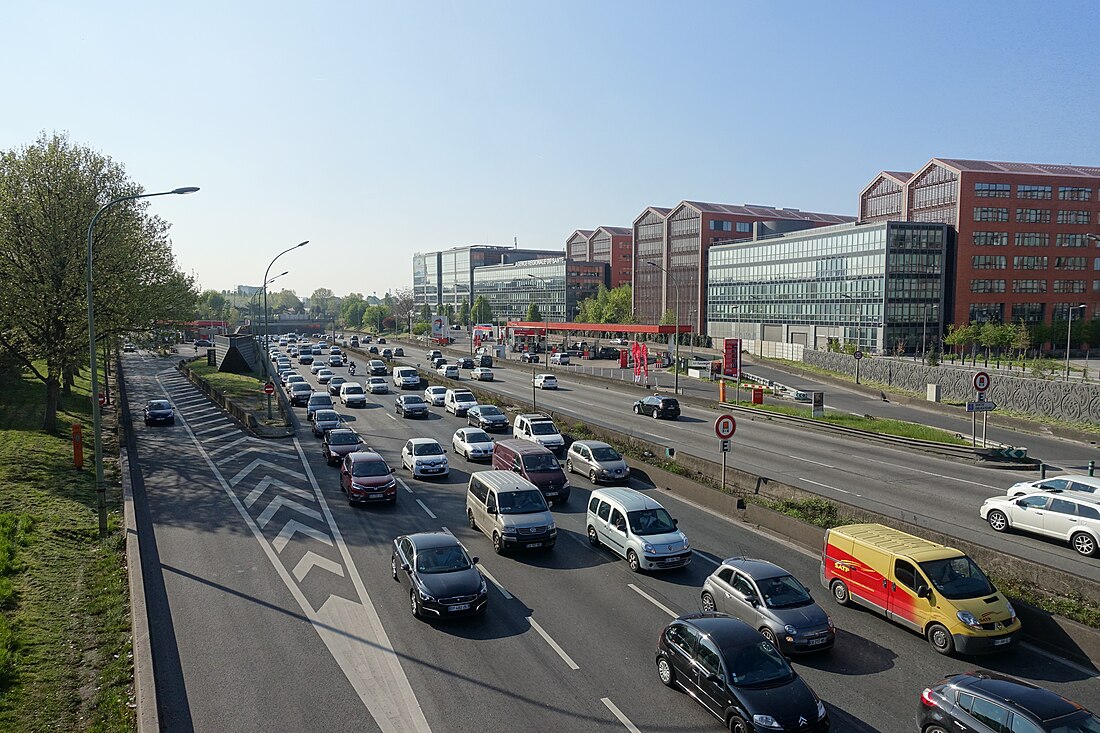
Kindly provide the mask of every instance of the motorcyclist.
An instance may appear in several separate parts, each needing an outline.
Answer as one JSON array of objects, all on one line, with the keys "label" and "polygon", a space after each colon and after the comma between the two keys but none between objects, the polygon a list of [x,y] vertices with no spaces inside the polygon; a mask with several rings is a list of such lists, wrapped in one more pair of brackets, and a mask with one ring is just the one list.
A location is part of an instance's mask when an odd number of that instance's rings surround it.
[{"label": "motorcyclist", "polygon": [[356,370],[356,366],[355,362],[350,362],[349,365],[349,374],[354,377]]},{"label": "motorcyclist", "polygon": [[348,357],[346,353],[342,353],[342,358],[344,365],[348,364]]}]

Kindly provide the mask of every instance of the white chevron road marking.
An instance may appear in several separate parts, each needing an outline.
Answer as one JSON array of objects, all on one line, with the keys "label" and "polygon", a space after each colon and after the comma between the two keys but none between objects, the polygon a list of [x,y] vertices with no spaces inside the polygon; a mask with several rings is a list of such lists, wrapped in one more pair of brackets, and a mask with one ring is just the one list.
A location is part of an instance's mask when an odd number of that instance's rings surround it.
[{"label": "white chevron road marking", "polygon": [[340,564],[318,555],[308,550],[292,571],[296,579],[300,582],[308,573],[313,567],[317,567],[344,578],[344,569]]}]

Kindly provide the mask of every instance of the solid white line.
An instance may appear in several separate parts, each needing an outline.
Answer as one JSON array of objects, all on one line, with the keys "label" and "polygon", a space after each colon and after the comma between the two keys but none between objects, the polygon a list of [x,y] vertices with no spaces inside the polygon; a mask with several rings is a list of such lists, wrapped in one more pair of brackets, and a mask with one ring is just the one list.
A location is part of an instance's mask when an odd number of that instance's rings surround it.
[{"label": "solid white line", "polygon": [[722,563],[713,559],[702,554],[700,551],[694,549],[690,552],[696,557],[703,561],[707,562],[717,567]]},{"label": "solid white line", "polygon": [[550,636],[532,617],[527,618],[532,628],[541,636],[572,670],[579,670],[579,667],[569,656]]},{"label": "solid white line", "polygon": [[639,729],[628,719],[610,699],[605,697],[600,700],[624,726],[630,733],[640,733]]},{"label": "solid white line", "polygon": [[785,453],[786,457],[805,462],[824,467],[834,469],[837,467],[832,465],[815,461],[797,456],[793,455],[786,455]]},{"label": "solid white line", "polygon": [[403,479],[397,478],[397,482],[410,494],[414,493],[412,489],[405,483]]},{"label": "solid white line", "polygon": [[813,485],[832,490],[842,493],[859,497],[863,496],[860,494],[821,483],[799,476],[799,480]]},{"label": "solid white line", "polygon": [[953,476],[940,474],[894,463],[887,461],[878,460],[871,458],[862,458],[866,461],[895,468],[912,471],[917,473],[964,483],[1003,492],[1003,487],[994,486],[971,480],[963,479]]},{"label": "solid white line", "polygon": [[677,618],[679,615],[638,587],[632,583],[627,586],[668,614],[671,618]]},{"label": "solid white line", "polygon": [[1057,656],[1050,652],[1035,646],[1027,642],[1021,642],[1020,646],[1025,647],[1032,652],[1040,654],[1055,662],[1065,665],[1093,679],[1100,679],[1100,674],[1095,670],[1078,664],[1070,660]]},{"label": "solid white line", "polygon": [[480,562],[477,566],[484,576],[489,579],[502,595],[508,600],[514,599],[513,597],[495,578]]},{"label": "solid white line", "polygon": [[392,420],[397,421],[397,419],[394,415],[387,413],[386,413],[388,418],[389,417]]},{"label": "solid white line", "polygon": [[418,498],[416,501],[421,507],[428,515],[432,519],[437,519],[437,517],[427,506],[423,501]]}]

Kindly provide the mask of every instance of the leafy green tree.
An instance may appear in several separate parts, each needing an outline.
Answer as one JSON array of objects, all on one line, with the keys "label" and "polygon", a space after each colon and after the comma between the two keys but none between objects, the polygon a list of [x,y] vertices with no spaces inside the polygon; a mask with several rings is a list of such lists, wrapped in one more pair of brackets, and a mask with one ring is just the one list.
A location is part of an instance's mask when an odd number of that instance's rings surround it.
[{"label": "leafy green tree", "polygon": [[677,315],[674,309],[668,308],[662,315],[659,322],[659,325],[676,325]]},{"label": "leafy green tree", "polygon": [[334,295],[330,288],[317,288],[310,297],[310,313],[317,316],[323,316],[330,315],[331,306],[333,305]]},{"label": "leafy green tree", "polygon": [[456,315],[456,322],[464,326],[468,326],[470,322],[470,307],[468,303],[464,301],[459,308]]},{"label": "leafy green tree", "polygon": [[343,323],[349,325],[357,325],[362,323],[364,314],[368,306],[360,293],[352,293],[347,296],[341,301],[340,308],[340,318]]},{"label": "leafy green tree", "polygon": [[429,323],[433,316],[432,308],[426,303],[422,305],[418,315],[419,315],[419,322]]},{"label": "leafy green tree", "polygon": [[634,323],[632,304],[632,288],[628,285],[622,285],[610,291],[601,284],[596,295],[585,299],[579,305],[577,321],[587,323]]},{"label": "leafy green tree", "polygon": [[443,311],[443,315],[447,317],[448,323],[453,323],[455,318],[455,309],[453,304],[445,304]]},{"label": "leafy green tree", "polygon": [[268,299],[269,307],[273,316],[279,313],[296,314],[302,312],[303,307],[302,302],[293,290],[284,289],[278,292],[268,292]]},{"label": "leafy green tree", "polygon": [[390,315],[387,308],[384,305],[366,306],[362,319],[361,324],[362,329],[376,333],[382,333],[385,318]]},{"label": "leafy green tree", "polygon": [[484,296],[479,296],[475,299],[471,314],[471,322],[475,324],[481,324],[492,323],[494,319],[490,304]]},{"label": "leafy green tree", "polygon": [[1032,335],[1031,330],[1022,319],[1012,326],[1012,338],[1010,346],[1016,350],[1018,356],[1026,356],[1026,351],[1032,347]]},{"label": "leafy green tree", "polygon": [[543,317],[537,303],[531,302],[528,307],[525,319],[527,321],[542,321]]},{"label": "leafy green tree", "polygon": [[947,329],[947,333],[943,340],[945,344],[956,348],[957,352],[961,346],[964,351],[966,347],[977,342],[979,337],[979,326],[975,321],[961,327],[953,323],[948,325]]}]

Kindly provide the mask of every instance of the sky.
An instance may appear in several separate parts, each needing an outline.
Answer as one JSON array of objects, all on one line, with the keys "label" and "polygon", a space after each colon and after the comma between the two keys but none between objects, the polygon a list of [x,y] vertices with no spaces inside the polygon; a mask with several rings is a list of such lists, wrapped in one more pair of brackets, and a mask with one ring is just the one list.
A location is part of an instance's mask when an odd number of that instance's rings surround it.
[{"label": "sky", "polygon": [[271,289],[377,294],[411,285],[411,254],[479,243],[560,249],[574,229],[629,225],[648,205],[671,206],[685,199],[722,203],[752,203],[855,216],[858,192],[881,170],[913,170],[934,157],[1100,165],[1100,56],[1096,44],[1100,2],[1073,2],[668,2],[599,0],[419,2],[66,2],[5,3],[0,75],[6,102],[0,115],[0,150],[18,149],[57,131],[112,158],[149,192],[198,185],[197,195],[153,199],[150,210],[169,222],[178,265],[203,287],[221,290],[260,282],[272,256],[302,240],[310,243],[279,259],[270,274],[288,271]]}]

